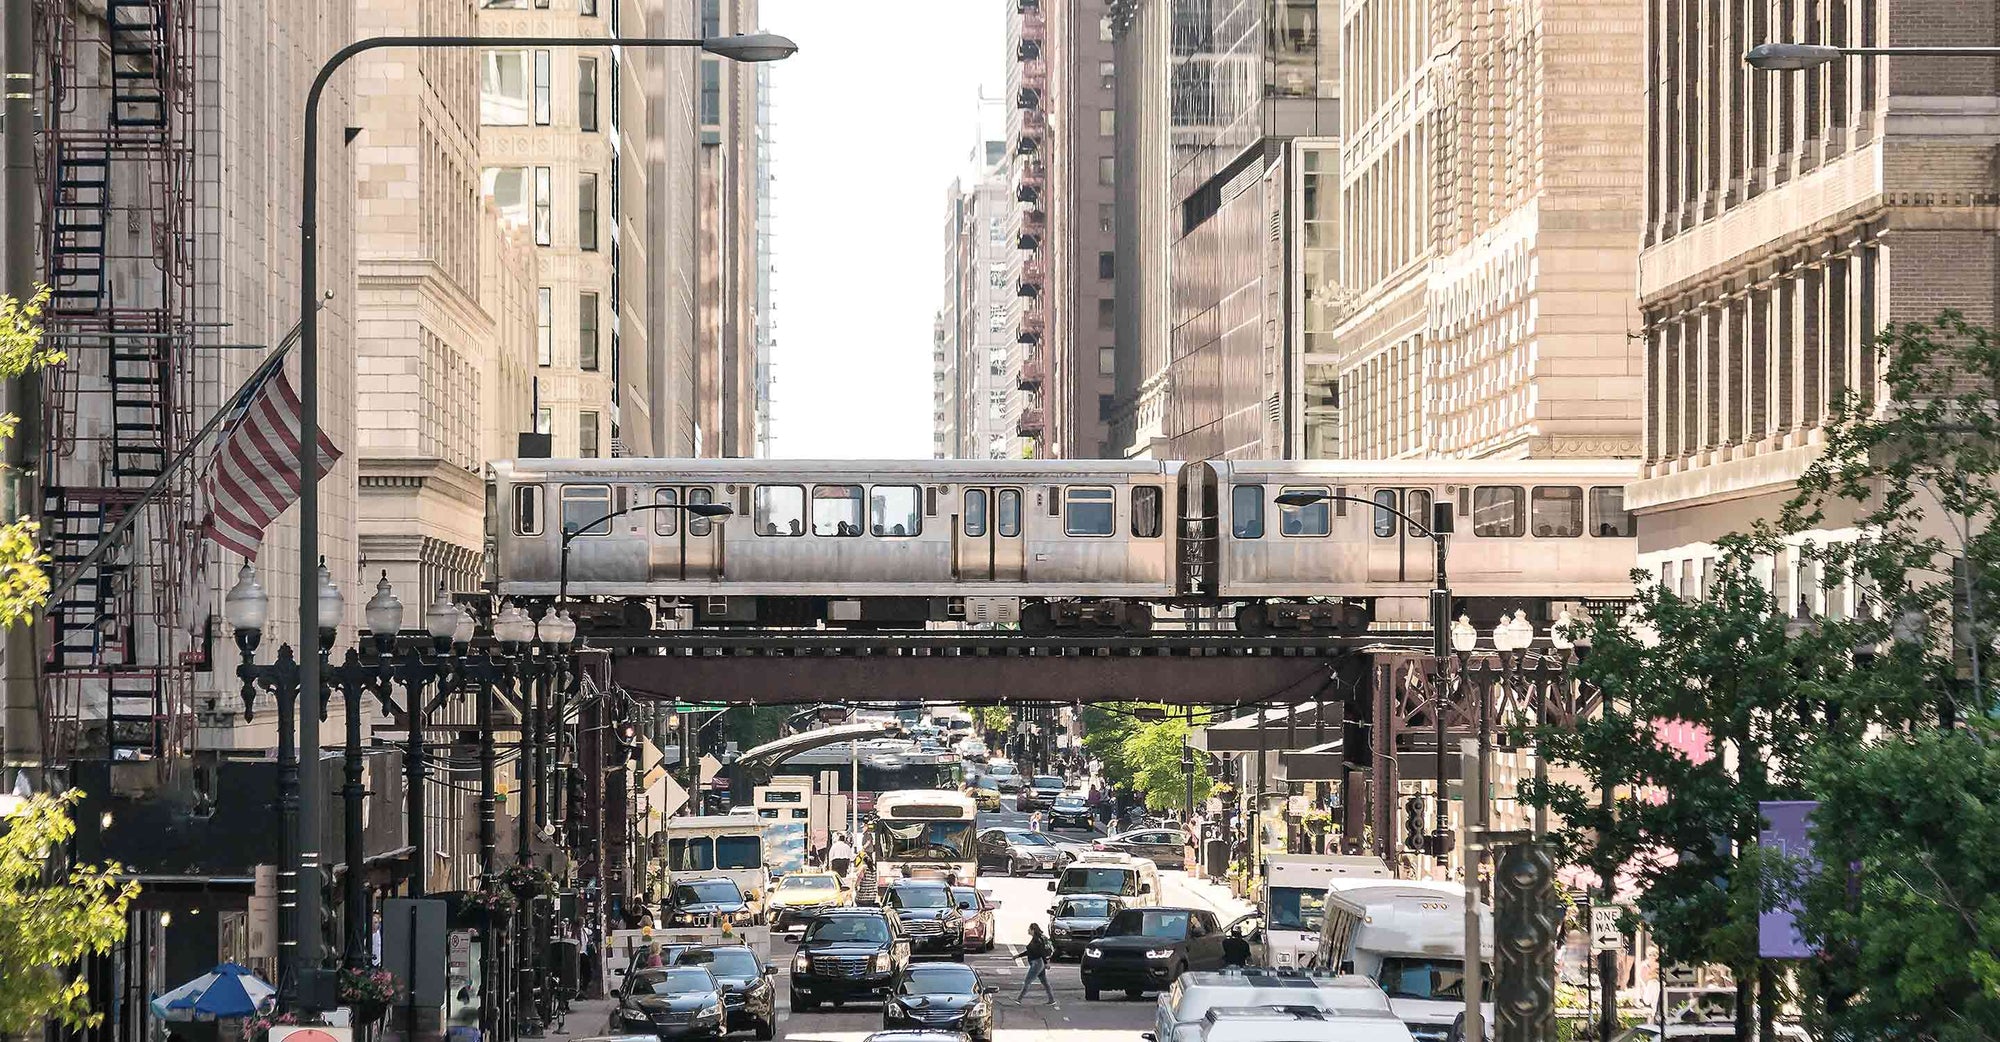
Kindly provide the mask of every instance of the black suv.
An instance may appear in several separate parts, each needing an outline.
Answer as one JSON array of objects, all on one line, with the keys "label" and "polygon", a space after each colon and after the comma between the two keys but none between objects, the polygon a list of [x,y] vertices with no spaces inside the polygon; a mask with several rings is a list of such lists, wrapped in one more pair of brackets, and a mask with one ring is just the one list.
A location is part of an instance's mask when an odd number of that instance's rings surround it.
[{"label": "black suv", "polygon": [[1072,794],[1066,794],[1055,797],[1051,804],[1049,822],[1050,830],[1067,827],[1088,830],[1093,828],[1094,818],[1091,808],[1084,797]]},{"label": "black suv", "polygon": [[1220,970],[1223,960],[1222,949],[1223,931],[1212,912],[1193,908],[1150,907],[1120,910],[1112,917],[1104,933],[1086,944],[1081,958],[1081,977],[1086,1000],[1096,1000],[1103,988],[1123,989],[1128,998],[1138,998],[1144,990],[1164,991],[1187,970]]},{"label": "black suv", "polygon": [[914,952],[929,954],[945,954],[960,962],[965,958],[963,920],[947,884],[939,881],[905,879],[890,884],[882,890],[881,905],[895,911],[903,929],[909,936]]},{"label": "black suv", "polygon": [[791,967],[790,990],[792,1009],[797,1012],[811,1012],[824,1002],[836,1005],[849,1001],[886,999],[899,976],[910,964],[911,942],[894,910],[874,907],[842,907],[822,910],[804,932]]},{"label": "black suv", "polygon": [[1025,811],[1048,806],[1065,791],[1067,784],[1063,777],[1052,775],[1037,775],[1023,788],[1017,800],[1017,810]]}]

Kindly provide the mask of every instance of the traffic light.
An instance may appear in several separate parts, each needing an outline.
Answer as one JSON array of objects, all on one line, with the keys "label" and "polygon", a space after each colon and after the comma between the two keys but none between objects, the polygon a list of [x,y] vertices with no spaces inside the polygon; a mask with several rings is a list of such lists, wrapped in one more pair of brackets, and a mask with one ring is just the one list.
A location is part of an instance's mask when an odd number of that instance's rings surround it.
[{"label": "traffic light", "polygon": [[1404,847],[1413,852],[1425,850],[1424,812],[1423,797],[1416,796],[1407,799],[1405,803],[1404,840]]}]

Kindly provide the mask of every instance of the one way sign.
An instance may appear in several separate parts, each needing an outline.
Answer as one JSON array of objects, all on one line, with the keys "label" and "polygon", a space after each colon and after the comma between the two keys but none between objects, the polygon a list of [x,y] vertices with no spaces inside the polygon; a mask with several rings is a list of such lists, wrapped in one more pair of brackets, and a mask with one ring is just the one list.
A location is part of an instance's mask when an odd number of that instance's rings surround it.
[{"label": "one way sign", "polygon": [[1594,905],[1591,910],[1590,928],[1593,951],[1610,951],[1621,950],[1624,946],[1624,938],[1618,926],[1621,909],[1614,905]]}]

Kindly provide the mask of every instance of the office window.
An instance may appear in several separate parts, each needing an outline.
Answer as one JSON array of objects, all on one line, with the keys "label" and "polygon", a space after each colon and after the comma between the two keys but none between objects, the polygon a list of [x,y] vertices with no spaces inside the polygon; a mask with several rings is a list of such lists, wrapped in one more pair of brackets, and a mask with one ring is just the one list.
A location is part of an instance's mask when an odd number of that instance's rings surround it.
[{"label": "office window", "polygon": [[700,105],[701,122],[705,125],[719,124],[721,91],[719,59],[705,58],[701,64],[701,82]]},{"label": "office window", "polygon": [[1106,16],[1099,19],[1099,38],[1101,42],[1110,42],[1114,40],[1112,21],[1110,17]]},{"label": "office window", "polygon": [[578,238],[579,248],[585,251],[597,251],[599,244],[598,175],[594,173],[584,173],[579,175],[578,204]]},{"label": "office window", "polygon": [[548,287],[539,287],[537,293],[538,312],[537,317],[537,364],[545,367],[553,365],[553,334],[552,289]]},{"label": "office window", "polygon": [[599,129],[598,116],[598,63],[596,58],[579,58],[578,83],[578,117],[580,130],[587,132],[595,132]]},{"label": "office window", "polygon": [[720,20],[720,0],[701,0],[701,38],[706,39],[712,38],[721,34]]},{"label": "office window", "polygon": [[1098,395],[1098,420],[1103,421],[1110,421],[1115,408],[1115,400],[1113,395]]},{"label": "office window", "polygon": [[1099,111],[1099,134],[1106,137],[1113,136],[1115,132],[1115,110],[1106,108]]},{"label": "office window", "polygon": [[578,349],[579,367],[585,371],[597,371],[599,367],[599,295],[594,292],[581,292],[578,298]]},{"label": "office window", "polygon": [[1098,299],[1097,304],[1097,324],[1099,329],[1109,330],[1113,328],[1115,323],[1115,302],[1111,299]]},{"label": "office window", "polygon": [[533,98],[534,122],[538,125],[549,125],[551,121],[551,51],[544,49],[534,51],[533,60]]},{"label": "office window", "polygon": [[1115,264],[1115,256],[1113,252],[1107,251],[1101,251],[1098,255],[1098,278],[1107,280],[1114,278]]},{"label": "office window", "polygon": [[551,0],[533,0],[533,6],[537,9],[549,9],[551,6]]},{"label": "office window", "polygon": [[535,167],[534,171],[535,185],[534,233],[536,245],[547,246],[552,244],[552,213],[553,205],[551,167]]},{"label": "office window", "polygon": [[579,0],[579,14],[586,16],[597,16],[598,12],[598,0]]},{"label": "office window", "polygon": [[546,435],[552,433],[552,411],[548,408],[540,408],[535,411],[535,433]]},{"label": "office window", "polygon": [[526,0],[481,0],[479,7],[489,10],[504,10],[527,9]]},{"label": "office window", "polygon": [[989,221],[989,243],[999,244],[1007,242],[1007,228],[1004,217],[991,217]]},{"label": "office window", "polygon": [[1005,263],[994,263],[989,266],[989,285],[995,287],[1005,287],[1009,280],[1009,265]]},{"label": "office window", "polygon": [[597,457],[599,453],[599,427],[598,414],[593,411],[580,411],[578,415],[578,457],[583,458]]},{"label": "office window", "polygon": [[1115,226],[1115,204],[1101,203],[1098,207],[1098,221],[1101,233],[1113,233]]},{"label": "office window", "polygon": [[1115,374],[1116,352],[1114,347],[1101,347],[1098,352],[1098,370],[1101,375],[1110,375]]},{"label": "office window", "polygon": [[480,120],[483,125],[507,126],[528,124],[531,98],[530,61],[529,52],[522,50],[488,50],[482,57],[480,90]]},{"label": "office window", "polygon": [[1100,78],[1101,88],[1105,90],[1111,90],[1115,88],[1115,63],[1111,61],[1102,61],[1100,65]]},{"label": "office window", "polygon": [[1099,184],[1108,186],[1115,184],[1115,165],[1113,156],[1105,156],[1099,158]]}]

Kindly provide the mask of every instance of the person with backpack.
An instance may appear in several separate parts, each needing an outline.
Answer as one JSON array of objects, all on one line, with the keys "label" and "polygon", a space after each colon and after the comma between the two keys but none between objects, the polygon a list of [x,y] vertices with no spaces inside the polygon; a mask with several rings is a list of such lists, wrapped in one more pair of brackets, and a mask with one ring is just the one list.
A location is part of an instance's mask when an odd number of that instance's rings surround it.
[{"label": "person with backpack", "polygon": [[1020,993],[1017,997],[1017,1003],[1024,1002],[1028,989],[1038,980],[1043,987],[1049,1003],[1054,1004],[1055,996],[1046,976],[1048,961],[1052,951],[1039,923],[1030,922],[1029,927],[1030,941],[1016,959],[1026,959],[1027,971]]}]

